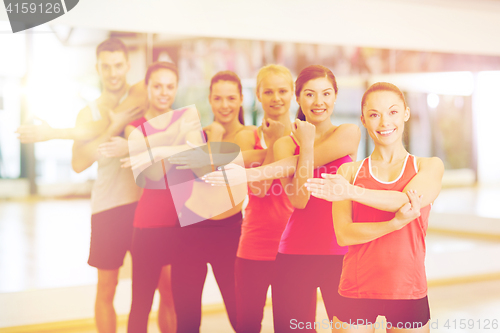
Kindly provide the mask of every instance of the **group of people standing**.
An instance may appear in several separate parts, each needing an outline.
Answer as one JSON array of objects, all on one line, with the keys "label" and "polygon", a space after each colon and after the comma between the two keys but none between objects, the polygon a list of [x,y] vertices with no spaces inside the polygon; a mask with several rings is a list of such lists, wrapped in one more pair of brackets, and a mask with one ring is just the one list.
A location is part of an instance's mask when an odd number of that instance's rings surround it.
[{"label": "group of people standing", "polygon": [[[98,174],[92,193],[92,231],[89,264],[98,268],[98,284],[95,310],[98,332],[116,332],[116,319],[113,304],[119,269],[128,249],[132,255],[132,303],[127,332],[146,332],[155,289],[160,291],[159,324],[161,332],[199,332],[202,313],[201,298],[209,262],[221,292],[230,322],[236,332],[260,332],[267,292],[271,285],[274,332],[286,332],[298,329],[314,331],[322,326],[315,322],[318,287],[326,308],[331,329],[344,332],[373,332],[377,315],[386,316],[388,329],[428,333],[429,310],[424,262],[427,221],[431,204],[439,194],[443,165],[439,159],[410,156],[402,144],[402,134],[411,112],[400,89],[389,83],[376,83],[366,91],[361,102],[361,121],[376,146],[368,158],[358,162],[356,157],[361,133],[354,124],[333,125],[331,120],[338,91],[336,78],[328,68],[318,65],[305,67],[294,82],[289,69],[279,65],[266,65],[257,74],[256,95],[264,111],[262,126],[245,126],[243,119],[243,98],[241,81],[235,73],[228,71],[219,72],[211,79],[209,100],[215,120],[201,131],[187,131],[182,110],[171,110],[178,87],[179,74],[174,63],[158,62],[149,66],[144,80],[131,87],[126,82],[125,76],[129,68],[127,48],[120,40],[110,38],[97,47],[97,70],[103,86],[102,96],[79,113],[75,129],[54,129],[46,124],[22,126],[19,131],[22,142],[35,142],[58,138],[74,140],[72,166],[77,173],[98,161]],[[236,144],[241,151],[245,168],[234,164],[213,166],[223,170],[207,173],[189,165],[189,154],[199,153],[195,146],[210,146],[212,155],[225,152],[216,148],[218,142]],[[142,173],[144,180],[138,187],[131,170],[135,154],[147,154],[154,163]],[[169,141],[168,148],[153,153],[130,151],[129,140],[138,135],[152,146]],[[171,194],[173,179],[183,179],[187,190]],[[295,122],[290,121],[290,104],[294,94],[299,107]],[[232,204],[221,210],[229,190]],[[243,200],[248,188],[248,203],[242,215]],[[186,226],[180,220],[197,221]]]}]

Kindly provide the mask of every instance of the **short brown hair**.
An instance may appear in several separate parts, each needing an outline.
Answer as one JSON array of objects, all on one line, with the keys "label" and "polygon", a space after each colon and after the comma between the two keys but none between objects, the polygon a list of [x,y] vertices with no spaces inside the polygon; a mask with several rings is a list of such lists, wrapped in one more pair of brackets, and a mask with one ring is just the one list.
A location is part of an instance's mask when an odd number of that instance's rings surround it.
[{"label": "short brown hair", "polygon": [[126,59],[128,60],[128,50],[126,46],[120,39],[116,38],[110,38],[98,44],[96,51],[96,57],[99,57],[100,52],[106,51],[113,52],[120,51],[124,53]]}]

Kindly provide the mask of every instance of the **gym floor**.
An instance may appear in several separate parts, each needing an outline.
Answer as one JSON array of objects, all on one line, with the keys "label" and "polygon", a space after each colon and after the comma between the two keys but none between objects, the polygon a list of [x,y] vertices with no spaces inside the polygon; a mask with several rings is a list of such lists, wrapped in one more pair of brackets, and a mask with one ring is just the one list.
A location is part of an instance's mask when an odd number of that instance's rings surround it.
[{"label": "gym floor", "polygon": [[[444,189],[432,209],[427,240],[427,268],[433,332],[490,332],[498,330],[493,321],[500,321],[500,212],[496,207],[500,199],[500,188],[471,188]],[[28,200],[5,200],[0,202],[0,294],[9,295],[10,300],[26,297],[26,292],[38,290],[54,290],[96,284],[96,271],[86,264],[90,231],[90,205],[87,199],[32,199]],[[204,313],[201,332],[232,332],[225,312],[211,310]],[[268,304],[265,310],[262,332],[272,332],[272,309]],[[130,261],[128,257],[119,277],[125,281],[130,279]],[[57,332],[71,332],[86,333],[95,332],[87,326],[80,328],[75,327]],[[316,320],[322,324],[327,315],[320,301]],[[153,333],[160,332],[153,317],[148,330]],[[118,332],[126,332],[126,320],[120,320]],[[6,331],[5,327],[10,325],[3,323],[0,314],[0,332]],[[28,321],[14,325],[19,326],[33,324]],[[326,332],[331,330],[321,327],[318,332]]]}]

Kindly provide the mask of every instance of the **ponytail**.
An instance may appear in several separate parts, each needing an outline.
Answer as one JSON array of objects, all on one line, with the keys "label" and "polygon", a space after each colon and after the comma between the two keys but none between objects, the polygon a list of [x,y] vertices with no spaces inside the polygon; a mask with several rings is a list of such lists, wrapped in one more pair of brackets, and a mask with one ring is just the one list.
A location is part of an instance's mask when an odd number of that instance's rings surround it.
[{"label": "ponytail", "polygon": [[299,105],[299,110],[298,108],[296,118],[302,121],[306,121],[305,115],[304,114],[300,106]]},{"label": "ponytail", "polygon": [[239,114],[238,116],[239,122],[243,125],[245,125],[244,117],[244,113],[243,108],[244,107],[240,106]]}]

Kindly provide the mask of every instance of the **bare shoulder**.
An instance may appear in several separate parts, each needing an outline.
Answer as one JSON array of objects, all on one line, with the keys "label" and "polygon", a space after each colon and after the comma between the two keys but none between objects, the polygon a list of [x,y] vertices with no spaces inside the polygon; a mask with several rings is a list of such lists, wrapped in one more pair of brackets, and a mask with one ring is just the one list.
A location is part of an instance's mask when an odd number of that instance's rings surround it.
[{"label": "bare shoulder", "polygon": [[143,95],[147,94],[147,89],[144,80],[142,80],[138,82],[130,87],[129,91],[129,95],[134,96],[139,95]]},{"label": "bare shoulder", "polygon": [[255,140],[254,131],[249,129],[243,129],[236,134],[235,139],[236,140],[240,140],[245,142],[250,141],[254,142]]},{"label": "bare shoulder", "polygon": [[340,166],[337,172],[337,174],[341,175],[352,184],[357,171],[361,165],[363,161],[361,160],[362,161],[357,161],[345,163]]},{"label": "bare shoulder", "polygon": [[346,123],[338,126],[334,126],[331,131],[328,135],[325,140],[332,142],[341,142],[337,140],[341,140],[342,144],[348,143],[352,143],[353,147],[357,148],[359,141],[361,137],[361,132],[358,126],[354,124]]},{"label": "bare shoulder", "polygon": [[360,136],[361,132],[359,128],[356,124],[346,123],[338,126],[333,130],[332,135],[336,135],[336,136],[340,135],[345,136],[345,135],[354,136]]},{"label": "bare shoulder", "polygon": [[275,141],[275,147],[281,148],[290,147],[295,147],[295,144],[291,136],[284,136]]},{"label": "bare shoulder", "polygon": [[237,133],[234,140],[236,144],[240,146],[242,150],[246,150],[253,149],[255,145],[255,140],[254,131],[245,128]]},{"label": "bare shoulder", "polygon": [[241,130],[248,130],[253,131],[257,129],[257,126],[253,125],[247,125]]},{"label": "bare shoulder", "polygon": [[249,129],[245,128],[241,130],[236,134],[236,137],[249,138],[251,137],[254,138],[254,129]]},{"label": "bare shoulder", "polygon": [[416,161],[418,170],[429,170],[439,172],[443,173],[444,169],[444,165],[441,159],[437,157],[416,157]]}]

